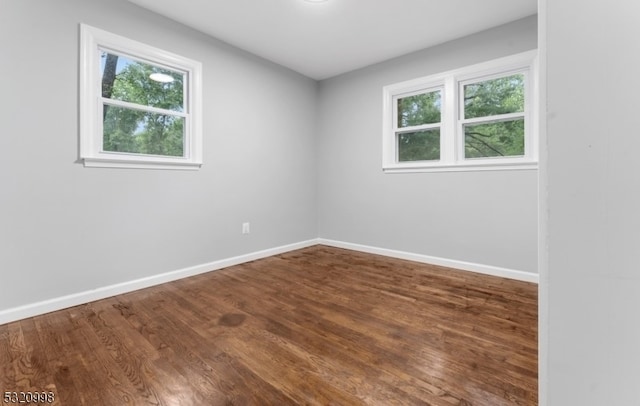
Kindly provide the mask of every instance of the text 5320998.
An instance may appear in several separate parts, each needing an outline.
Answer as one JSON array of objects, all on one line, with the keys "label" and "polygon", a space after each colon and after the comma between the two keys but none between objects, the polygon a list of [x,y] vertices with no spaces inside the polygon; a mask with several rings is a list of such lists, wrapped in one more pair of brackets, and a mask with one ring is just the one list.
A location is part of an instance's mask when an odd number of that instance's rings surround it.
[{"label": "text 5320998", "polygon": [[54,403],[55,399],[55,394],[49,391],[35,392],[26,392],[4,391],[3,402],[6,404],[50,404]]}]

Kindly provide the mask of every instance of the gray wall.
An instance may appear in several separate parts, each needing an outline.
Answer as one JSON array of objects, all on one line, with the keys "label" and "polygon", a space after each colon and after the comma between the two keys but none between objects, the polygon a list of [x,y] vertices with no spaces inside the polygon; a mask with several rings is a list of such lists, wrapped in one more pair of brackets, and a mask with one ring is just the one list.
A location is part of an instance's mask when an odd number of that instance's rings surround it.
[{"label": "gray wall", "polygon": [[544,209],[549,214],[546,222],[547,260],[541,264],[543,307],[541,331],[544,396],[541,405],[562,406],[640,405],[640,270],[640,172],[638,161],[640,146],[638,111],[640,87],[640,24],[640,3],[629,1],[599,2],[542,0],[541,6],[547,56],[548,149],[547,170],[541,184],[548,194]]},{"label": "gray wall", "polygon": [[[0,76],[2,80],[0,158],[0,310],[80,292],[317,237],[315,169],[316,82],[248,54],[123,1],[67,0],[0,0]],[[204,70],[204,167],[198,172],[85,168],[76,162],[78,147],[78,38],[80,21],[202,62]],[[251,221],[252,234],[241,236],[241,222]]]},{"label": "gray wall", "polygon": [[382,86],[461,67],[537,48],[537,18],[531,17],[513,23],[321,82],[319,90],[318,178],[319,235],[323,238],[530,272],[537,273],[537,171],[500,171],[399,174],[384,174],[381,169],[382,105]]}]

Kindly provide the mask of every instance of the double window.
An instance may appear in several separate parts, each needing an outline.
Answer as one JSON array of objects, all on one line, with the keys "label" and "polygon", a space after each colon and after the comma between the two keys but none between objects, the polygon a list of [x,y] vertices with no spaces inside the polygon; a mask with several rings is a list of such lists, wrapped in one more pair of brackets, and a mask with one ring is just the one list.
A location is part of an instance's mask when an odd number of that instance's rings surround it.
[{"label": "double window", "polygon": [[86,166],[188,169],[196,169],[202,164],[201,137],[201,100],[200,89],[201,66],[198,62],[91,27],[81,25],[81,140],[80,155]]},{"label": "double window", "polygon": [[535,123],[535,52],[528,52],[498,60],[457,70],[384,87],[383,169],[388,172],[462,170],[511,169],[529,169],[537,167],[537,141]]}]

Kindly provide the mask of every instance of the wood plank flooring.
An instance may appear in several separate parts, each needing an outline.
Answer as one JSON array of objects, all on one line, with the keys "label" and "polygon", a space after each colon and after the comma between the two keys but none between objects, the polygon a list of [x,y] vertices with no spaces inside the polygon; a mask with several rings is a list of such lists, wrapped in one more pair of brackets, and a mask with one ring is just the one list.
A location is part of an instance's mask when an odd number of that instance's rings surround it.
[{"label": "wood plank flooring", "polygon": [[55,405],[489,405],[537,405],[537,285],[323,246],[315,246],[108,299],[0,326],[0,392],[52,392]]}]

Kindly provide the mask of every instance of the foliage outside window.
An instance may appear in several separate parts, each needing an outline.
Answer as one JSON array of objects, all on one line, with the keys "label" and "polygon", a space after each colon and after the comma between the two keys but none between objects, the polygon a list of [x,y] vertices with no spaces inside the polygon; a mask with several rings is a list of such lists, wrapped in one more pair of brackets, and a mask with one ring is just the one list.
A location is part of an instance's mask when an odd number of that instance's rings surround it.
[{"label": "foliage outside window", "polygon": [[398,160],[403,162],[414,161],[423,161],[438,160],[440,156],[441,111],[442,89],[435,89],[418,94],[397,99],[397,138]]},{"label": "foliage outside window", "polygon": [[388,172],[421,171],[505,169],[530,169],[536,167],[537,155],[537,138],[535,132],[534,96],[535,90],[534,51],[441,74],[384,87],[383,169]]},{"label": "foliage outside window", "polygon": [[200,63],[82,24],[81,117],[81,156],[86,166],[186,169],[196,169],[202,164],[201,137],[201,104],[200,85],[201,67]]}]

